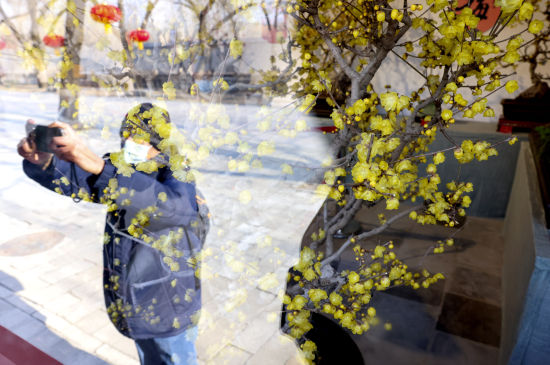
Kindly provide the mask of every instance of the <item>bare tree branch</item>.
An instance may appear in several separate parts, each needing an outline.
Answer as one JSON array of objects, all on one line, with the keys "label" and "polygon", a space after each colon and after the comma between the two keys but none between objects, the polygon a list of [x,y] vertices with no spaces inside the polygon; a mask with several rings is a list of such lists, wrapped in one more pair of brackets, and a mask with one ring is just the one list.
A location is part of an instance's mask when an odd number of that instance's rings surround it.
[{"label": "bare tree branch", "polygon": [[146,8],[146,12],[143,20],[140,26],[140,29],[145,29],[150,18],[154,9],[158,3],[160,1],[158,0],[157,0],[148,1],[148,3]]},{"label": "bare tree branch", "polygon": [[403,211],[397,214],[389,219],[382,225],[378,227],[367,232],[365,232],[357,236],[350,237],[336,252],[329,256],[321,262],[321,266],[325,266],[336,259],[349,247],[352,242],[352,238],[356,242],[379,234],[389,227],[392,223],[408,215],[412,212],[417,210],[422,207],[419,205],[412,208]]}]

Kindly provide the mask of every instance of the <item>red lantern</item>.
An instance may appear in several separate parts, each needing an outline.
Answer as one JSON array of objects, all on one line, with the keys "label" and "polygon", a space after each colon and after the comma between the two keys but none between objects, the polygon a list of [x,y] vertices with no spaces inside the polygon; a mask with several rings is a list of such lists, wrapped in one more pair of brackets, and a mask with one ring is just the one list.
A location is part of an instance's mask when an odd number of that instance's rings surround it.
[{"label": "red lantern", "polygon": [[65,39],[63,36],[54,34],[50,34],[45,36],[44,35],[43,41],[45,45],[53,48],[57,48],[61,47],[65,45]]},{"label": "red lantern", "polygon": [[138,48],[143,51],[143,42],[145,42],[150,38],[149,33],[147,30],[141,29],[136,29],[138,30],[133,30],[128,33],[126,38],[130,41],[134,42],[138,42]]},{"label": "red lantern", "polygon": [[104,23],[106,33],[110,32],[111,28],[111,24],[120,20],[122,15],[121,11],[118,7],[111,5],[101,4],[93,6],[90,12],[91,16],[94,20],[99,22]]}]

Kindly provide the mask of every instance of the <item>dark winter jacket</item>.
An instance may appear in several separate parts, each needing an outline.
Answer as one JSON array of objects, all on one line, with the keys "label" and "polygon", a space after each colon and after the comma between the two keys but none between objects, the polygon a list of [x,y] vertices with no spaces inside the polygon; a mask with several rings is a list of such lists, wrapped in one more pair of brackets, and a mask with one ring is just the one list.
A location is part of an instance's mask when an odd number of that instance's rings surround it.
[{"label": "dark winter jacket", "polygon": [[[174,178],[169,168],[162,168],[150,174],[136,171],[129,178],[117,173],[117,169],[106,154],[104,170],[97,176],[83,170],[74,164],[55,158],[45,171],[25,160],[23,164],[24,172],[31,178],[47,188],[69,196],[80,192],[88,195],[93,202],[113,201],[116,205],[111,204],[106,219],[105,236],[103,252],[104,262],[104,293],[106,306],[111,320],[122,334],[135,339],[173,336],[183,331],[196,322],[201,303],[200,283],[195,274],[198,269],[192,255],[199,252],[201,244],[197,231],[198,211],[195,185],[191,183],[185,183]],[[137,233],[129,226],[133,224],[148,237],[139,234],[138,238],[134,237]],[[148,223],[143,222],[143,217],[148,217]]]}]

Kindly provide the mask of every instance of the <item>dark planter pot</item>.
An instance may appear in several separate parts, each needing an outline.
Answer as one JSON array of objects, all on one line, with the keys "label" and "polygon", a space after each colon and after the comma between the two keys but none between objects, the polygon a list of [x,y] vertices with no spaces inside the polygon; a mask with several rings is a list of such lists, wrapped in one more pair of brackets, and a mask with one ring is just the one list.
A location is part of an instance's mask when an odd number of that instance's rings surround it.
[{"label": "dark planter pot", "polygon": [[[550,141],[545,141],[537,130],[533,130],[529,135],[530,145],[534,156],[538,179],[545,211],[546,221],[546,225],[550,230]],[[550,123],[545,127],[550,129]]]},{"label": "dark planter pot", "polygon": [[[311,312],[310,322],[314,327],[304,335],[304,340],[309,340],[314,342],[317,346],[316,357],[314,361],[315,365],[335,365],[339,364],[352,365],[364,365],[364,361],[361,353],[357,345],[350,334],[345,331],[341,326],[330,319],[321,314]],[[281,327],[284,327],[285,321],[285,306],[283,306],[283,311]]]},{"label": "dark planter pot", "polygon": [[501,102],[503,109],[504,118],[516,121],[533,122],[535,126],[538,123],[545,123],[550,121],[548,111],[548,107],[550,103],[550,98],[542,98],[540,99],[503,99]]},{"label": "dark planter pot", "polygon": [[[310,113],[315,116],[325,118],[329,118],[334,108],[327,103],[327,98],[322,96],[317,99],[317,100]],[[341,100],[337,99],[337,102],[341,105],[345,105],[345,100]]]},{"label": "dark planter pot", "polygon": [[316,116],[319,117],[323,117],[328,118],[333,111],[333,107],[329,106],[325,98],[318,98],[318,99],[313,107],[311,111],[311,114]]}]

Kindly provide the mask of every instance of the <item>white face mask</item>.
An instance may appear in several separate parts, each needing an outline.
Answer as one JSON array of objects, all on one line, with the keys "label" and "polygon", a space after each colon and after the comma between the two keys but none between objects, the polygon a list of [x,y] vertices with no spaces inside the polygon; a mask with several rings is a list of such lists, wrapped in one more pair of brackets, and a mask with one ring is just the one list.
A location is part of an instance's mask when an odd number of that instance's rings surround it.
[{"label": "white face mask", "polygon": [[134,164],[147,161],[148,160],[147,156],[149,150],[152,146],[139,144],[134,142],[130,140],[126,140],[124,144],[124,149],[123,147],[124,154],[124,158],[127,163]]}]

